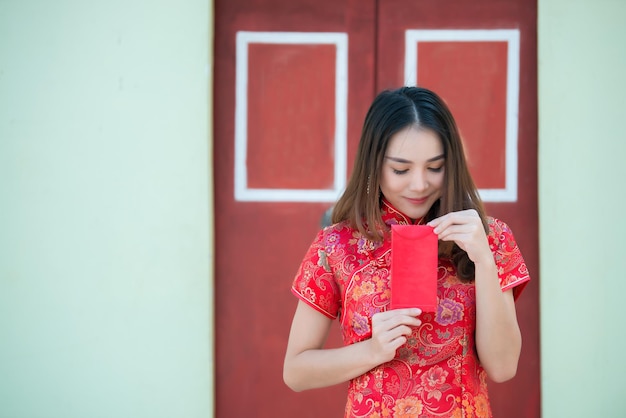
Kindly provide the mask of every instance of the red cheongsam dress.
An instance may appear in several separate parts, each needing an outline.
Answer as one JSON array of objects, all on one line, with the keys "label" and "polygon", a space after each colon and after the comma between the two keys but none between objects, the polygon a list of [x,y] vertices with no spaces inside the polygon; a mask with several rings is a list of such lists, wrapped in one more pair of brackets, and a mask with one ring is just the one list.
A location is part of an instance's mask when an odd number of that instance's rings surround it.
[{"label": "red cheongsam dress", "polygon": [[[422,325],[414,329],[407,342],[397,350],[395,358],[350,381],[345,412],[345,418],[415,417],[491,417],[487,388],[487,376],[478,359],[475,344],[476,309],[475,284],[460,282],[454,267],[446,258],[438,261],[438,304],[436,312],[421,314]],[[301,300],[331,319],[339,318],[344,344],[349,345],[371,337],[371,319],[374,314],[388,309],[390,300],[390,239],[375,244],[342,222],[321,230],[308,250],[293,283],[292,291]],[[509,227],[500,220],[488,218],[489,231],[488,238],[498,271],[502,291],[512,289],[516,299],[529,279],[527,268]],[[409,224],[410,220],[390,206],[387,202],[383,202],[383,219],[386,224]]]}]

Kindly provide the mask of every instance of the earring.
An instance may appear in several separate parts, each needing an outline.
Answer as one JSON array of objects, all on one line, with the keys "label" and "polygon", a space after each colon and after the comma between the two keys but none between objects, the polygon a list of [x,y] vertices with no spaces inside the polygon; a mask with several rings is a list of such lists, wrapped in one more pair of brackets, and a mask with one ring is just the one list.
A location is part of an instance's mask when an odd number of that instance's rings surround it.
[{"label": "earring", "polygon": [[370,193],[370,188],[371,176],[369,175],[368,174],[367,185],[366,192],[368,196]]}]

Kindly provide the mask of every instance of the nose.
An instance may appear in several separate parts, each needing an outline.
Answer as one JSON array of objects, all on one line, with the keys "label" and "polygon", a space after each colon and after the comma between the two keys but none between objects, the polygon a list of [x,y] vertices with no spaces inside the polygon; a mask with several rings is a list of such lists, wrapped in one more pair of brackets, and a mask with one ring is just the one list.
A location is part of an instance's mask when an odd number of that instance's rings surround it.
[{"label": "nose", "polygon": [[411,176],[411,181],[409,186],[412,191],[420,192],[424,191],[428,189],[429,185],[426,173],[418,170],[415,170],[412,177]]}]

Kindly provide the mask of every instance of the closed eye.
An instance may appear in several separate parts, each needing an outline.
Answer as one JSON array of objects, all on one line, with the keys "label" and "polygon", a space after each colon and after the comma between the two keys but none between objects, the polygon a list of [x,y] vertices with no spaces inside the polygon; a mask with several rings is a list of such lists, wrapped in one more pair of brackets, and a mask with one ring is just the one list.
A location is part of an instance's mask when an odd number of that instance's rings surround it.
[{"label": "closed eye", "polygon": [[400,175],[404,174],[408,172],[408,169],[401,170],[393,169],[392,169],[394,174],[399,175]]},{"label": "closed eye", "polygon": [[441,167],[429,167],[428,170],[432,172],[437,173],[441,172],[443,170],[443,166],[439,166]]}]

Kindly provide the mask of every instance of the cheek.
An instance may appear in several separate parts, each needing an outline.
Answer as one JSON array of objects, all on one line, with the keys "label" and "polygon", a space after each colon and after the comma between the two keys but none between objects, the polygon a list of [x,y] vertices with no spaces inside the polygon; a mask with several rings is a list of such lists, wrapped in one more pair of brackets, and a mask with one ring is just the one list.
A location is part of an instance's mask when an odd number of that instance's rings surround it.
[{"label": "cheek", "polygon": [[436,175],[431,178],[430,184],[434,187],[439,189],[443,189],[445,177],[444,173],[436,173]]},{"label": "cheek", "polygon": [[382,173],[381,178],[381,182],[380,187],[382,191],[392,192],[402,188],[401,183],[398,176],[394,176],[387,173]]},{"label": "cheek", "polygon": [[436,184],[440,187],[441,187],[444,185],[444,181],[445,177],[444,173],[439,173],[436,180]]},{"label": "cheek", "polygon": [[433,176],[431,177],[431,181],[430,183],[439,187],[443,186],[446,176],[445,171],[441,171],[440,173],[433,173]]},{"label": "cheek", "polygon": [[380,181],[380,186],[381,190],[384,190],[389,188],[389,184],[390,182],[388,172],[387,174],[386,170],[383,170],[381,174]]}]

